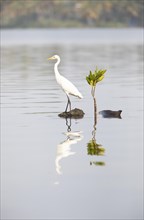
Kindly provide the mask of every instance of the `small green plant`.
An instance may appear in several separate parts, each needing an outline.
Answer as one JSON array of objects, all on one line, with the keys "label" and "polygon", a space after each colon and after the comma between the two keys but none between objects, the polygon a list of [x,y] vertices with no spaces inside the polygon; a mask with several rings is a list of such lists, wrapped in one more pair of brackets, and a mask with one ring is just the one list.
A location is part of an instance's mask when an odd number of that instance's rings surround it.
[{"label": "small green plant", "polygon": [[[105,150],[103,146],[99,144],[97,144],[96,139],[96,132],[97,116],[97,108],[95,95],[96,85],[99,82],[103,80],[104,76],[104,75],[106,71],[105,69],[98,69],[96,66],[96,69],[93,73],[91,70],[88,76],[86,76],[87,83],[91,86],[91,93],[93,98],[94,104],[94,130],[92,132],[92,139],[88,142],[87,147],[87,153],[88,155],[92,155],[103,156],[105,152]],[[106,164],[103,162],[93,162],[96,165],[98,165],[101,166]],[[91,162],[90,162],[91,165],[93,163]]]},{"label": "small green plant", "polygon": [[95,96],[96,84],[101,81],[103,80],[105,72],[106,72],[106,69],[98,69],[96,66],[96,70],[92,73],[92,71],[90,71],[90,73],[87,77],[86,75],[86,79],[88,83],[91,87],[91,92],[94,102],[94,112],[95,124],[96,126],[97,120],[96,114],[97,112],[96,100]]},{"label": "small green plant", "polygon": [[101,69],[99,70],[96,66],[96,69],[93,74],[91,70],[90,73],[87,77],[86,75],[86,79],[88,83],[92,88],[92,96],[94,96],[95,92],[96,84],[101,81],[102,81],[104,77],[104,73],[107,71],[104,69],[105,70]]}]

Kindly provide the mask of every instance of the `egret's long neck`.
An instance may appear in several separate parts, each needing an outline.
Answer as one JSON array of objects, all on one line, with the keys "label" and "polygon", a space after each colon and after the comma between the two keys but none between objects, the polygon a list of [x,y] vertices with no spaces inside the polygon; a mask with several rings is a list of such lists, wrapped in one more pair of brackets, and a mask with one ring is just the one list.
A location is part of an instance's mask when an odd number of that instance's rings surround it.
[{"label": "egret's long neck", "polygon": [[59,73],[58,70],[58,66],[60,62],[60,58],[58,58],[57,61],[54,66],[54,70],[56,78],[61,75]]}]

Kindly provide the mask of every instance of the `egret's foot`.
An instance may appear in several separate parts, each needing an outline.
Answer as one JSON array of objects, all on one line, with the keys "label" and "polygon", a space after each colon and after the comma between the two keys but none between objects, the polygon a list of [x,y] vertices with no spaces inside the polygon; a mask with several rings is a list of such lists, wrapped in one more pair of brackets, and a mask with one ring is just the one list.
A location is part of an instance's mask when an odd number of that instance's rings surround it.
[{"label": "egret's foot", "polygon": [[122,110],[115,111],[109,110],[103,110],[99,112],[100,116],[101,114],[103,118],[120,118],[121,120],[121,116]]},{"label": "egret's foot", "polygon": [[76,119],[85,117],[84,116],[84,112],[80,109],[76,108],[74,109],[73,109],[67,112],[63,112],[58,115],[59,117],[68,118],[75,118]]}]

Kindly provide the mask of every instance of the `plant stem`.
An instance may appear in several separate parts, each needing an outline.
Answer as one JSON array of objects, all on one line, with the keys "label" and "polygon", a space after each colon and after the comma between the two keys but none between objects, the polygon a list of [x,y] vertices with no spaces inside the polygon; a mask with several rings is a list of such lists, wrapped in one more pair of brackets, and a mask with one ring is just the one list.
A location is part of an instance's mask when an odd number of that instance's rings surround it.
[{"label": "plant stem", "polygon": [[94,127],[96,127],[97,121],[97,110],[96,99],[97,98],[93,97],[94,103]]},{"label": "plant stem", "polygon": [[97,121],[97,107],[96,103],[95,92],[96,86],[93,86],[91,91],[92,97],[93,95],[94,105],[94,129],[96,127]]}]

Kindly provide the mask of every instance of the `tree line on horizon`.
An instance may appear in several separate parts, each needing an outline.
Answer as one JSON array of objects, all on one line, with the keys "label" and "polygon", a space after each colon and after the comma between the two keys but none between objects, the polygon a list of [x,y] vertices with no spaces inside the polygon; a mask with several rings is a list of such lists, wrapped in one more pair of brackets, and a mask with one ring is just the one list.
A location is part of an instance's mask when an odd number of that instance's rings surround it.
[{"label": "tree line on horizon", "polygon": [[54,28],[77,27],[143,27],[144,0],[121,0],[123,1],[115,0],[59,0],[0,0],[0,8],[1,24],[1,28]]}]

